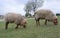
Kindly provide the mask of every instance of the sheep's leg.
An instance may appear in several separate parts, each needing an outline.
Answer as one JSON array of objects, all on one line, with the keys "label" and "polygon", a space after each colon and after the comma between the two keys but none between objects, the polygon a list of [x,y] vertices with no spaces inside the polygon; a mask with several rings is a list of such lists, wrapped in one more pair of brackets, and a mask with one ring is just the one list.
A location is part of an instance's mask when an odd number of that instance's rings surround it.
[{"label": "sheep's leg", "polygon": [[45,20],[45,25],[47,25],[47,20]]},{"label": "sheep's leg", "polygon": [[36,24],[37,26],[41,24],[40,23],[39,20],[36,20]]},{"label": "sheep's leg", "polygon": [[40,25],[39,19],[40,20],[39,18],[37,21],[38,26],[39,25]]},{"label": "sheep's leg", "polygon": [[26,25],[22,26],[25,28],[26,28]]},{"label": "sheep's leg", "polygon": [[38,21],[36,19],[36,27],[38,25]]},{"label": "sheep's leg", "polygon": [[15,29],[18,29],[18,25],[19,27],[18,23],[17,26],[16,25]]},{"label": "sheep's leg", "polygon": [[40,24],[40,22],[38,21],[39,26]]},{"label": "sheep's leg", "polygon": [[6,22],[5,26],[6,24],[5,29],[8,29],[8,26],[9,22]]}]

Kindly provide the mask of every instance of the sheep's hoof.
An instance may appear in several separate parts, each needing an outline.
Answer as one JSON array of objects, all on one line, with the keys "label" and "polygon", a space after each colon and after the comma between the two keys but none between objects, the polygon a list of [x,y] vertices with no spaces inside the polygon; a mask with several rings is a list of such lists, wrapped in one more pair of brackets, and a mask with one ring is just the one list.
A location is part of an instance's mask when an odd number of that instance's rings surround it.
[{"label": "sheep's hoof", "polygon": [[18,29],[18,27],[14,28],[17,29]]},{"label": "sheep's hoof", "polygon": [[7,30],[7,28],[4,29]]},{"label": "sheep's hoof", "polygon": [[39,26],[41,25],[37,25],[35,26]]},{"label": "sheep's hoof", "polygon": [[25,24],[23,27],[26,28]]},{"label": "sheep's hoof", "polygon": [[43,25],[48,25],[46,23]]},{"label": "sheep's hoof", "polygon": [[6,31],[8,28],[9,27],[5,27]]},{"label": "sheep's hoof", "polygon": [[45,25],[47,25],[46,23]]}]

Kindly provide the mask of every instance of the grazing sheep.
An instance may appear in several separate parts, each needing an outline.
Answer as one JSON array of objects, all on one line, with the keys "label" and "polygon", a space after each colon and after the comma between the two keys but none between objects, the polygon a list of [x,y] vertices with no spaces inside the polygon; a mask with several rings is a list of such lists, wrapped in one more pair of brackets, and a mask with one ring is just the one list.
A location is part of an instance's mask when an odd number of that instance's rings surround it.
[{"label": "grazing sheep", "polygon": [[25,29],[27,21],[22,15],[13,13],[7,13],[5,16],[5,26],[6,24],[5,29],[8,29],[8,24],[11,23],[15,23],[17,25],[16,28],[17,29],[19,25],[24,27]]},{"label": "grazing sheep", "polygon": [[40,25],[39,20],[41,19],[45,19],[45,24],[46,26],[48,20],[49,21],[53,22],[56,26],[58,22],[57,16],[50,10],[48,9],[41,9],[37,11],[34,13],[34,14],[37,26],[38,25]]}]

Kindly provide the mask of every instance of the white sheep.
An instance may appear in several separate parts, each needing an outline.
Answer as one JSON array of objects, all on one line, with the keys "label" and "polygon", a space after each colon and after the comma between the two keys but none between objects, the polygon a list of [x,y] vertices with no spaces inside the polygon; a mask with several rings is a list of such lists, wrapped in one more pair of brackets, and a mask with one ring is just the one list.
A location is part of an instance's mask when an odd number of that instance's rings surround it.
[{"label": "white sheep", "polygon": [[21,14],[12,13],[12,11],[10,14],[10,12],[6,14],[5,17],[5,26],[6,24],[5,29],[9,28],[8,27],[8,24],[11,23],[15,23],[17,25],[16,28],[17,29],[19,25],[24,27],[25,29],[27,21]]},{"label": "white sheep", "polygon": [[37,11],[34,13],[34,14],[37,26],[39,24],[40,26],[39,20],[41,19],[45,19],[45,24],[46,26],[48,20],[49,21],[53,22],[56,26],[58,22],[57,16],[50,10],[48,9],[41,9]]}]

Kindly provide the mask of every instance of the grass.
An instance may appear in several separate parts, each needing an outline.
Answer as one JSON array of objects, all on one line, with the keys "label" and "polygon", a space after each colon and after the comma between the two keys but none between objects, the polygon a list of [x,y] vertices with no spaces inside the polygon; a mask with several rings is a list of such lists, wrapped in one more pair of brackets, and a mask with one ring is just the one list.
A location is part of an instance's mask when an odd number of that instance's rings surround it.
[{"label": "grass", "polygon": [[48,21],[47,25],[44,25],[44,20],[39,21],[41,22],[41,25],[40,26],[36,26],[34,19],[32,19],[28,18],[27,28],[26,26],[25,30],[23,27],[18,27],[20,28],[16,30],[15,27],[17,26],[14,24],[9,24],[8,29],[9,30],[5,30],[5,27],[4,22],[0,22],[0,38],[60,38],[60,23],[59,25],[60,21],[59,18],[60,20],[60,16],[58,16],[58,18],[59,22],[57,26],[56,27],[53,23],[49,22]]}]

